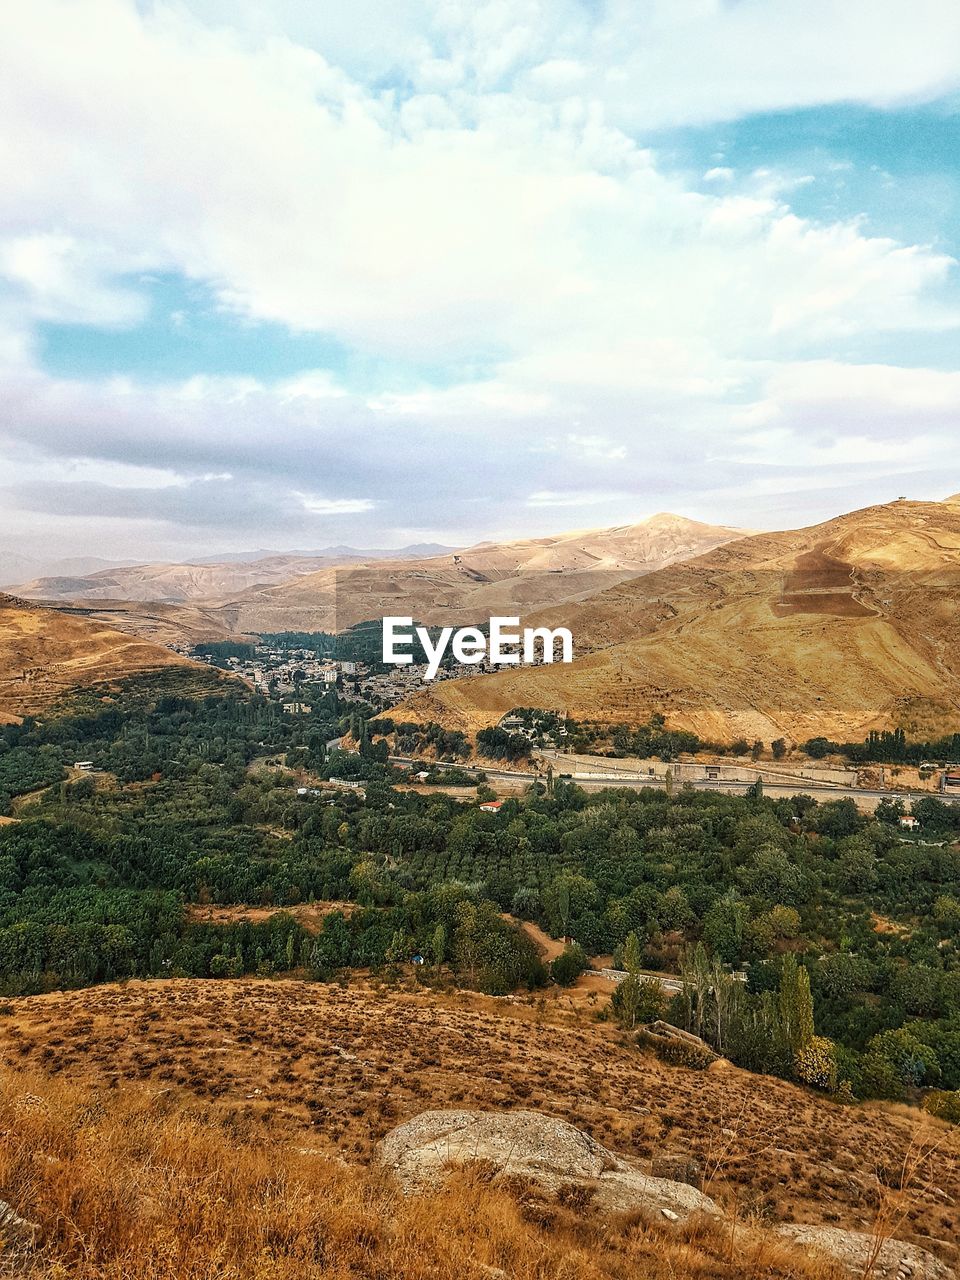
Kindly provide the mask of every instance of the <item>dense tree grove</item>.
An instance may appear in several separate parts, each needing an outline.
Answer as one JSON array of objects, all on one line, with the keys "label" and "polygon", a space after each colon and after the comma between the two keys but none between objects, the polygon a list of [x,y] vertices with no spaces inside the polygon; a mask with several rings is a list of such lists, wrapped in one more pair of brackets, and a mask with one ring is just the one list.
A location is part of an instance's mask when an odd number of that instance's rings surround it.
[{"label": "dense tree grove", "polygon": [[960,734],[952,734],[939,739],[910,741],[902,729],[887,731],[871,731],[861,743],[838,743],[824,737],[813,738],[803,745],[803,750],[813,758],[822,758],[829,754],[840,754],[857,763],[922,764],[927,762],[960,763]]},{"label": "dense tree grove", "polygon": [[[343,969],[408,964],[415,955],[425,975],[447,969],[462,983],[499,993],[549,980],[530,941],[507,916],[534,921],[554,935],[576,940],[554,967],[554,980],[572,982],[585,954],[614,953],[637,980],[618,997],[617,1016],[631,1026],[664,1012],[744,1065],[862,1094],[900,1097],[919,1087],[960,1090],[960,810],[931,797],[914,806],[924,824],[921,838],[902,835],[893,804],[867,819],[850,801],[776,800],[707,792],[612,788],[589,795],[563,779],[506,800],[496,814],[446,793],[403,790],[361,708],[342,704],[333,692],[304,717],[289,717],[268,699],[222,692],[197,699],[163,692],[151,700],[91,702],[79,713],[0,728],[0,778],[17,821],[0,827],[0,984],[9,993],[137,975],[218,975],[299,968],[324,979]],[[251,904],[278,909],[264,924],[204,922],[202,904]],[[642,979],[641,968],[685,972],[685,995],[668,1009]],[[353,904],[330,913],[320,934],[307,932],[287,910],[312,901]],[[322,778],[354,779],[358,788],[319,792]],[[327,750],[328,741],[349,732],[358,752]],[[77,776],[68,767],[80,758],[93,761],[96,773]]]}]

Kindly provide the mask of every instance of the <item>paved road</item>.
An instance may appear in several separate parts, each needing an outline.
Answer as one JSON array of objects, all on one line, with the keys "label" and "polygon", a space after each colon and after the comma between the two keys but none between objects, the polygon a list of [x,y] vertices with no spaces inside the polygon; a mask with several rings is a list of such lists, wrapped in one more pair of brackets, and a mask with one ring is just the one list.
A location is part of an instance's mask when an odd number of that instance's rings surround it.
[{"label": "paved road", "polygon": [[389,763],[411,767],[415,767],[421,770],[432,767],[447,768],[455,768],[471,775],[483,774],[491,778],[498,777],[523,780],[529,783],[537,780],[537,775],[527,771],[500,769],[487,766],[475,766],[443,763],[408,757],[388,756]]},{"label": "paved road", "polygon": [[[809,795],[818,800],[835,800],[849,798],[866,807],[874,808],[884,799],[909,801],[932,797],[950,802],[951,797],[927,791],[912,791],[845,787],[835,784],[818,784],[806,780],[796,783],[763,783],[764,795],[773,798],[784,798],[799,794]],[[650,787],[663,789],[663,779],[651,778],[619,777],[615,780],[598,776],[597,778],[581,777],[568,779],[588,791],[615,787],[635,789]],[[713,779],[702,779],[675,785],[677,790],[682,786],[690,786],[697,790],[713,791],[744,795],[753,784],[739,780]],[[500,778],[532,782],[539,776],[526,771],[502,769],[485,766],[456,765],[466,773],[475,775],[481,772],[491,779]],[[409,757],[391,756],[391,763],[423,768],[428,762]],[[555,778],[559,779],[560,773],[555,771]],[[954,799],[954,803],[960,802],[959,796]]]}]

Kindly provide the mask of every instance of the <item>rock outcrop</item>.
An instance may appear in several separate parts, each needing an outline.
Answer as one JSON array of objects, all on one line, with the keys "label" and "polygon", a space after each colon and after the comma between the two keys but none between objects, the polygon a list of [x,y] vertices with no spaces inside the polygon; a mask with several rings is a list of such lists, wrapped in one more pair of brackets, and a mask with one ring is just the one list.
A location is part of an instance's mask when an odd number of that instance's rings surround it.
[{"label": "rock outcrop", "polygon": [[896,1240],[880,1240],[876,1235],[823,1226],[790,1224],[777,1227],[777,1232],[809,1250],[840,1263],[852,1275],[860,1277],[868,1275],[874,1280],[955,1280],[955,1271],[922,1247]]},{"label": "rock outcrop", "polygon": [[533,1111],[489,1112],[458,1110],[437,1110],[424,1113],[389,1132],[377,1151],[380,1163],[393,1172],[405,1192],[414,1193],[437,1185],[451,1169],[477,1163],[493,1169],[497,1175],[526,1178],[552,1194],[571,1187],[587,1192],[596,1208],[609,1213],[643,1209],[675,1222],[699,1213],[717,1215],[721,1212],[713,1200],[684,1182],[648,1176],[576,1128],[560,1120]]},{"label": "rock outcrop", "polygon": [[39,1231],[39,1226],[19,1216],[7,1202],[0,1200],[0,1251],[7,1259],[28,1253],[34,1247]]}]

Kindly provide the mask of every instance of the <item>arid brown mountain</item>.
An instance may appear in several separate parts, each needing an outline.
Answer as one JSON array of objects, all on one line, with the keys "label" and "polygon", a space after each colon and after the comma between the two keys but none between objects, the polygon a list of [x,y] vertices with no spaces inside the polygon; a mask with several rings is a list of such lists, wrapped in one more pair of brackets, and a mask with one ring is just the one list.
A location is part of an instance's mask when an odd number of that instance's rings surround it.
[{"label": "arid brown mountain", "polygon": [[324,558],[293,555],[279,555],[250,562],[231,561],[207,563],[150,563],[104,570],[85,576],[40,577],[17,587],[15,592],[23,598],[49,601],[100,600],[118,601],[177,602],[218,599],[254,587],[277,583],[301,574],[310,573],[336,561]]},{"label": "arid brown mountain", "polygon": [[413,555],[436,554],[448,550],[434,543],[392,552],[387,550],[363,551],[344,546],[326,548],[315,553],[302,552],[241,554],[184,562],[125,563],[89,573],[37,577],[12,588],[13,593],[23,598],[55,602],[84,600],[164,602],[221,601],[246,590],[275,584],[325,568],[371,560],[409,559]]},{"label": "arid brown mountain", "polygon": [[631,576],[651,571],[742,536],[742,531],[713,526],[663,513],[638,524],[502,543],[486,542],[465,550],[429,556],[335,548],[322,556],[278,555],[252,560],[186,564],[147,564],[108,570],[84,577],[39,578],[16,590],[19,596],[69,608],[123,630],[165,644],[188,644],[281,630],[336,631],[390,613],[407,613],[429,623],[478,621],[495,614],[523,613],[595,594]]},{"label": "arid brown mountain", "polygon": [[185,602],[181,603],[98,599],[80,599],[53,606],[51,601],[46,604],[70,615],[87,618],[101,624],[162,645],[181,647],[222,640],[251,641],[254,637],[237,633],[228,627],[219,606],[206,607],[201,603]]},{"label": "arid brown mountain", "polygon": [[502,543],[485,542],[446,556],[329,568],[272,587],[249,590],[221,607],[220,615],[226,629],[235,632],[294,630],[339,631],[357,623],[391,614],[407,614],[426,624],[462,624],[484,620],[493,615],[521,615],[566,602],[582,600],[625,580],[657,569],[743,536],[741,531],[706,524],[663,513],[635,525],[567,533],[556,536]]},{"label": "arid brown mountain", "polygon": [[577,605],[545,610],[530,621],[571,626],[579,658],[571,665],[515,670],[469,681],[443,682],[405,706],[403,713],[476,731],[518,705],[561,708],[574,718],[639,723],[655,711],[710,738],[855,737],[872,727],[900,725],[916,734],[953,730],[960,726],[960,503],[953,499],[940,503],[902,501],[861,510],[807,529],[748,537],[653,574],[620,583]]},{"label": "arid brown mountain", "polygon": [[171,650],[137,636],[131,636],[93,620],[72,616],[0,593],[0,722],[9,722],[44,709],[71,690],[142,673],[155,672],[174,667],[203,670]]}]

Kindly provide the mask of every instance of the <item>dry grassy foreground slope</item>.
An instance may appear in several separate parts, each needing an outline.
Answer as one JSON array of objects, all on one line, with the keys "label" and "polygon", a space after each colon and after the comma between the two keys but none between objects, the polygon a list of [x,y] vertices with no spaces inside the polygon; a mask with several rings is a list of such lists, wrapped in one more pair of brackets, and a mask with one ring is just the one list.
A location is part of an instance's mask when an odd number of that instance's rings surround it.
[{"label": "dry grassy foreground slope", "polygon": [[652,712],[666,713],[671,725],[690,728],[709,738],[856,737],[871,728],[901,725],[917,735],[956,729],[960,708],[960,503],[899,502],[867,508],[807,529],[747,537],[661,571],[619,584],[575,606],[544,611],[532,621],[572,627],[579,659],[572,665],[508,671],[478,680],[442,683],[402,708],[400,713],[474,731],[519,705],[565,709],[573,718],[640,723]]},{"label": "dry grassy foreground slope", "polygon": [[0,719],[7,721],[43,710],[74,689],[176,667],[195,669],[197,665],[158,645],[85,618],[76,617],[0,594]]},{"label": "dry grassy foreground slope", "polygon": [[[706,1191],[733,1213],[762,1220],[809,1222],[868,1230],[915,1155],[921,1156],[891,1234],[923,1244],[954,1265],[960,1231],[960,1132],[906,1108],[844,1107],[778,1080],[760,1077],[723,1065],[705,1073],[664,1066],[607,1024],[597,1024],[583,1006],[545,1005],[534,997],[496,1001],[477,996],[262,980],[215,981],[175,980],[143,982],[12,1000],[0,1020],[0,1069],[41,1072],[89,1089],[109,1108],[133,1087],[147,1088],[166,1112],[201,1115],[225,1128],[243,1148],[266,1140],[365,1164],[376,1142],[395,1125],[430,1108],[534,1109],[567,1120],[624,1157],[643,1163],[664,1153],[693,1157],[702,1165]],[[571,1275],[638,1274],[600,1269]]]},{"label": "dry grassy foreground slope", "polygon": [[16,1203],[33,1250],[15,1255],[6,1273],[38,1280],[376,1280],[636,1280],[761,1280],[840,1280],[848,1274],[754,1223],[701,1220],[679,1226],[638,1212],[613,1221],[600,1217],[586,1203],[538,1195],[532,1186],[491,1182],[480,1170],[455,1174],[443,1189],[418,1198],[399,1195],[393,1182],[371,1170],[324,1158],[312,1146],[295,1145],[184,1104],[166,1091],[133,1086],[105,1097],[50,1076],[0,1069],[0,1189]]}]

